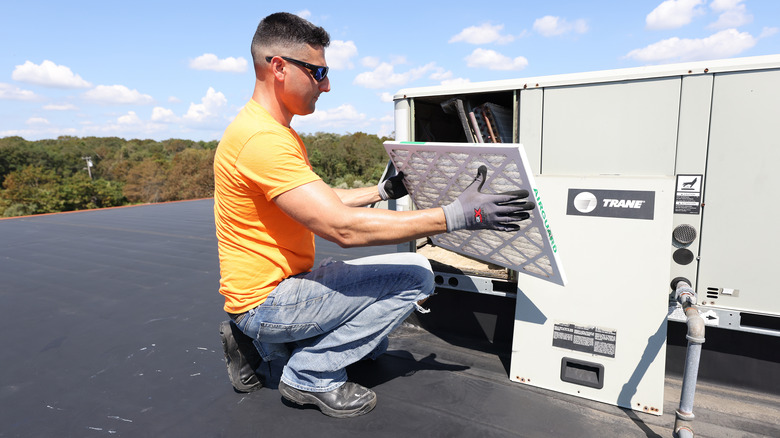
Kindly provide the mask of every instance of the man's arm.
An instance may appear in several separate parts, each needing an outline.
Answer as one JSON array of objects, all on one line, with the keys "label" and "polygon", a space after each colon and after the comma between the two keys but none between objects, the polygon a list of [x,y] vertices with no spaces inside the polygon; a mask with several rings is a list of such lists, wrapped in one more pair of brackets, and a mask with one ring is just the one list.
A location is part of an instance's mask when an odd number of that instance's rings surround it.
[{"label": "man's arm", "polygon": [[[303,185],[277,196],[274,200],[281,210],[316,234],[343,247],[395,244],[448,231],[484,229],[503,231],[517,231],[520,227],[516,222],[528,219],[535,204],[527,199],[529,194],[526,189],[495,194],[481,192],[487,176],[487,167],[481,165],[472,183],[451,203],[439,208],[401,212],[388,210],[356,208],[344,204],[337,193],[320,180]],[[368,190],[357,191],[368,196]]]},{"label": "man's arm", "polygon": [[381,200],[379,193],[376,186],[367,187],[352,189],[332,189],[344,204],[350,207],[363,207],[372,204]]},{"label": "man's arm", "polygon": [[441,208],[400,212],[380,209],[355,208],[350,205],[366,205],[379,200],[376,187],[348,190],[334,190],[319,180],[298,187],[281,194],[273,199],[277,206],[287,214],[319,236],[345,247],[397,244],[447,231],[445,216]]},{"label": "man's arm", "polygon": [[400,173],[380,182],[377,186],[346,190],[340,189],[334,189],[337,195],[345,205],[352,207],[360,207],[369,205],[381,201],[379,200],[397,199],[407,195],[407,190],[403,182],[404,176],[403,172]]}]

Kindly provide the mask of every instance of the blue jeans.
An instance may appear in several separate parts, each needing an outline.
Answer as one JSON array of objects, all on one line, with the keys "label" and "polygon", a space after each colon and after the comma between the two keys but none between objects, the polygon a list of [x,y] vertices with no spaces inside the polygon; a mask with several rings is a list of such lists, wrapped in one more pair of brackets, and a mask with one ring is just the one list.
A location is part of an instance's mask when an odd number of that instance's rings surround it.
[{"label": "blue jeans", "polygon": [[240,320],[238,327],[254,340],[264,361],[280,359],[287,360],[280,379],[289,386],[305,391],[326,392],[337,388],[347,380],[345,367],[361,359],[381,354],[387,346],[387,335],[410,315],[417,306],[416,302],[431,295],[435,287],[430,263],[426,258],[414,253],[395,253],[327,264],[308,272],[286,278],[274,289],[263,304],[251,310]]}]

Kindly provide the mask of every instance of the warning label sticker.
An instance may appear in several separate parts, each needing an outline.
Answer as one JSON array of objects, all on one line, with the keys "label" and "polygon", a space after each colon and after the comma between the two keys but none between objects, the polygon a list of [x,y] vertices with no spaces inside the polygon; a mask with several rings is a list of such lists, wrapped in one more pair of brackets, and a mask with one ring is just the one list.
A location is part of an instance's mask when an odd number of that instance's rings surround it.
[{"label": "warning label sticker", "polygon": [[595,327],[590,327],[564,323],[559,323],[554,325],[552,345],[556,347],[614,358],[615,356],[617,331],[613,330]]},{"label": "warning label sticker", "polygon": [[702,189],[703,175],[699,174],[691,175],[677,175],[676,186],[676,191],[674,213],[679,214],[700,214],[702,196],[701,198]]}]

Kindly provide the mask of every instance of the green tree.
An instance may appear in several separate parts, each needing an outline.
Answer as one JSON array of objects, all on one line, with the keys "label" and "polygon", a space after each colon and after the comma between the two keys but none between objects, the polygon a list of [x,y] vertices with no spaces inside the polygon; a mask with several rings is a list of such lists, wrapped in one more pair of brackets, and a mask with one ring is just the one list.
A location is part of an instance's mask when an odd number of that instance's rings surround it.
[{"label": "green tree", "polygon": [[[219,141],[197,141],[177,139],[158,141],[147,139],[124,139],[117,137],[83,137],[62,136],[55,139],[28,141],[20,137],[0,137],[0,207],[0,215],[20,215],[113,206],[131,202],[156,202],[207,197],[213,195],[213,157]],[[386,139],[360,132],[346,135],[319,132],[311,135],[301,135],[306,146],[313,169],[330,186],[352,187],[377,183],[387,160],[382,143]],[[91,180],[87,172],[84,157],[90,157],[94,165],[91,170]]]},{"label": "green tree", "polygon": [[99,179],[90,179],[85,173],[77,173],[70,177],[63,179],[59,187],[58,193],[61,204],[61,211],[67,211],[108,207],[123,205],[126,201],[123,195],[121,183]]},{"label": "green tree", "polygon": [[4,188],[2,195],[7,206],[4,212],[5,216],[24,214],[36,214],[54,211],[61,211],[61,204],[57,195],[58,187],[61,179],[53,169],[48,169],[38,166],[28,165],[7,175],[2,183]]},{"label": "green tree", "polygon": [[350,187],[357,181],[367,184],[377,184],[387,160],[387,157],[382,144],[386,139],[359,132],[343,136],[327,133],[318,133],[314,135],[303,135],[302,139],[307,148],[310,161],[315,172],[322,177],[325,182],[333,186]]},{"label": "green tree", "polygon": [[214,186],[214,175],[213,170],[214,150],[185,149],[174,156],[171,167],[168,172],[162,196],[167,200],[178,200],[202,198],[213,196]]},{"label": "green tree", "polygon": [[159,161],[148,157],[130,169],[126,177],[126,181],[122,191],[124,195],[131,203],[144,202],[152,203],[164,201],[163,195],[166,176],[167,166]]}]

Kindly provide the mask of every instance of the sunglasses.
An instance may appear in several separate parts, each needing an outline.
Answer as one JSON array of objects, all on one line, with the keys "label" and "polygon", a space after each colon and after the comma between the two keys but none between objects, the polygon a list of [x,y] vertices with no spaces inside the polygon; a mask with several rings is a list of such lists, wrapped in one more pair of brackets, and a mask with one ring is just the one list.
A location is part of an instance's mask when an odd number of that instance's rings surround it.
[{"label": "sunglasses", "polygon": [[[329,67],[325,66],[320,66],[312,64],[285,56],[281,56],[279,57],[285,60],[297,64],[309,70],[315,81],[320,82],[326,78],[328,73]],[[266,56],[266,61],[270,63],[274,56]]]}]

